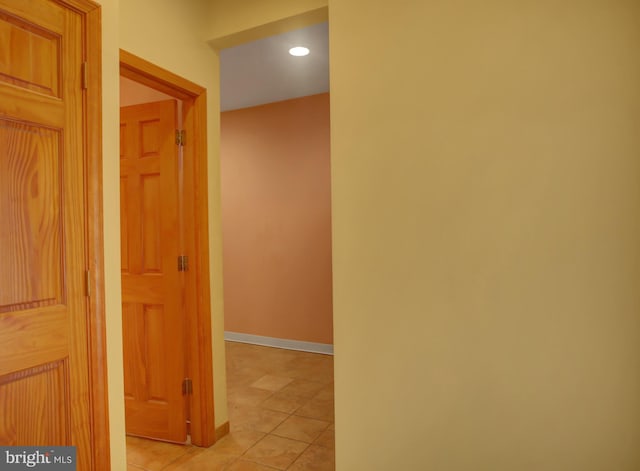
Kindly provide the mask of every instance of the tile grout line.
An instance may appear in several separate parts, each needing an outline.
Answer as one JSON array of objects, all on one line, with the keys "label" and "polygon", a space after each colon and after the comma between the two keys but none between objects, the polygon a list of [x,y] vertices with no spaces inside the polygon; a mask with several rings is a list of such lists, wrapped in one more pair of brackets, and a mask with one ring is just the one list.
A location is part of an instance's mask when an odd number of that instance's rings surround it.
[{"label": "tile grout line", "polygon": [[[286,418],[273,427],[273,429],[246,450],[236,461],[240,459],[240,457],[245,456],[247,452],[256,446],[262,441],[270,436],[292,440],[306,445],[305,447],[291,463],[284,469],[290,469],[300,458],[304,453],[324,431],[328,430],[331,425],[330,421],[324,430],[310,443],[288,437],[284,437],[276,434],[274,432],[278,427],[294,416],[301,417],[294,414],[297,410],[304,406],[304,404],[292,412],[288,414]],[[255,407],[260,407],[265,401],[272,397],[278,392],[285,388],[286,385],[281,388],[272,392],[272,394]],[[307,403],[315,397],[314,395],[306,401]],[[256,462],[261,465],[265,463]],[[254,462],[256,461],[250,460],[248,460]],[[263,408],[269,410],[271,409]]]},{"label": "tile grout line", "polygon": [[[228,470],[245,461],[276,470],[281,468],[255,460],[265,458],[268,462],[270,457],[282,467],[287,461],[281,463],[277,460],[295,453],[293,460],[284,470],[311,463],[324,464],[317,457],[336,452],[328,430],[335,427],[335,415],[330,413],[335,399],[332,393],[334,388],[332,365],[325,362],[306,361],[312,353],[296,357],[261,355],[260,350],[270,347],[260,347],[251,350],[249,355],[239,356],[227,355],[228,381],[234,385],[229,390],[229,406],[239,420],[236,432],[246,430],[250,437],[260,436],[255,442],[244,440],[249,445],[239,454],[227,454],[230,461],[222,463],[221,469]],[[263,448],[264,456],[256,453],[257,458],[247,457],[249,452],[264,441],[268,437],[290,441],[291,450],[283,443],[272,450],[265,444]],[[161,465],[164,471],[186,457],[185,470],[192,459],[188,450],[172,460]],[[281,430],[299,438],[277,434],[276,430],[295,417],[292,422]],[[264,405],[271,400],[277,409]],[[142,471],[149,469],[127,462]],[[263,385],[267,388],[256,387],[252,384]],[[271,422],[273,427],[263,427]],[[290,387],[290,392],[282,392]],[[322,437],[324,444],[318,443]],[[318,428],[317,423],[324,423]],[[234,376],[233,371],[239,372]]]},{"label": "tile grout line", "polygon": [[311,445],[312,444],[307,444],[307,446],[292,462],[286,469],[289,469],[294,466],[294,465],[301,457]]}]

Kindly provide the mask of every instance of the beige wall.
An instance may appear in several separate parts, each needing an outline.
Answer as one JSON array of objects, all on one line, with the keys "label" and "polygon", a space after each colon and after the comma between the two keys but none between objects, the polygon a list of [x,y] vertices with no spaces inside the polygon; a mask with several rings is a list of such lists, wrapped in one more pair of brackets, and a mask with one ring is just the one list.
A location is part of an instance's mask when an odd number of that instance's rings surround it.
[{"label": "beige wall", "polygon": [[332,166],[336,419],[337,466],[339,471],[408,470],[565,471],[640,470],[640,84],[640,2],[609,0],[515,2],[342,0],[330,2]]},{"label": "beige wall", "polygon": [[[217,427],[227,421],[225,354],[223,337],[224,327],[222,277],[222,248],[220,222],[220,184],[218,146],[219,113],[219,87],[218,56],[204,41],[200,35],[206,21],[208,0],[192,0],[187,4],[170,0],[127,0],[120,3],[119,18],[119,44],[121,48],[202,86],[207,89],[207,99],[209,199],[209,219],[211,272],[211,284],[213,347],[215,422]],[[141,23],[145,25],[143,35],[140,29]]]},{"label": "beige wall", "polygon": [[[635,0],[605,0],[518,2],[340,0],[330,3],[332,150],[337,457],[338,471],[404,469],[473,470],[637,470],[640,466],[640,289],[640,133],[640,10]],[[191,47],[179,52],[159,32],[135,37],[141,17],[168,24],[168,0],[145,12],[138,7],[151,1],[127,0],[122,46],[207,86],[205,68],[217,75],[217,62],[198,62],[207,55],[195,42],[187,8],[175,7],[176,38],[190,38]],[[113,343],[109,345],[113,469],[123,469],[121,407],[112,401],[121,397],[119,322],[118,226],[115,163],[105,162],[105,200],[108,330]],[[117,152],[117,111],[109,99],[117,94],[117,0],[104,0],[105,156]],[[248,8],[219,30],[225,36],[274,20],[267,10]],[[215,1],[220,22],[246,4],[232,0]],[[211,117],[211,162],[217,162],[215,113]],[[297,12],[296,0],[272,0],[287,12]],[[212,218],[213,248],[217,246],[216,218]],[[204,38],[217,39],[211,28]],[[218,181],[215,164],[210,179]]]},{"label": "beige wall", "polygon": [[315,95],[222,113],[220,139],[224,283],[225,331],[327,344],[333,344],[332,318],[331,223],[329,105],[329,93]]},{"label": "beige wall", "polygon": [[[207,88],[209,149],[209,193],[212,302],[212,316],[216,426],[227,420],[226,383],[223,334],[224,330],[222,287],[222,246],[221,242],[218,139],[219,133],[219,78],[217,53],[204,41],[212,38],[210,24],[212,17],[233,18],[211,10],[214,5],[206,0],[193,0],[187,5],[169,0],[98,0],[102,7],[103,127],[103,168],[105,247],[105,271],[107,350],[112,470],[126,469],[124,430],[124,402],[122,361],[119,224],[119,173],[118,160],[107,156],[118,156],[119,128],[119,82],[118,55],[120,47]],[[285,0],[277,15],[289,16],[302,14],[299,6]],[[235,29],[240,26],[234,21],[214,21],[215,27]],[[303,21],[322,21],[317,14],[305,16],[302,11]],[[231,3],[225,7],[236,8],[237,4]],[[311,1],[310,6],[315,8],[315,3]],[[144,34],[140,33],[143,24]]]},{"label": "beige wall", "polygon": [[204,27],[203,34],[217,48],[230,47],[234,45],[317,23],[327,21],[327,0],[210,0],[209,4],[209,12]]},{"label": "beige wall", "polygon": [[[219,167],[217,136],[219,121],[218,61],[216,53],[197,35],[203,28],[206,1],[193,0],[186,9],[183,4],[169,0],[127,0],[123,2],[116,0],[102,0],[103,54],[103,115],[105,262],[109,384],[112,470],[125,469],[124,422],[121,321],[119,223],[119,176],[118,159],[108,157],[118,155],[119,126],[118,93],[119,74],[118,65],[118,49],[122,48],[207,88],[208,92],[209,175],[212,295],[212,314],[214,338],[214,375],[216,426],[227,421],[225,366],[223,332],[221,237],[219,211]],[[143,35],[140,26],[145,25]]]},{"label": "beige wall", "polygon": [[103,98],[102,102],[103,120],[103,209],[104,221],[105,295],[108,383],[111,466],[112,470],[126,469],[125,429],[124,424],[124,389],[123,385],[121,304],[119,204],[119,159],[108,156],[119,156],[119,107],[118,22],[119,0],[100,0],[102,20],[102,69],[103,75],[102,86]]}]

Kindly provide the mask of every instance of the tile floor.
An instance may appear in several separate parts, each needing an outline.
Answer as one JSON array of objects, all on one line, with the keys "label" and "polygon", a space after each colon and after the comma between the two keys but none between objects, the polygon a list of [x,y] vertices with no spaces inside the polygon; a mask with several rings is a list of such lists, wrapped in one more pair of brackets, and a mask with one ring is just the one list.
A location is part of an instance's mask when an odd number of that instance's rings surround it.
[{"label": "tile floor", "polygon": [[231,342],[226,342],[226,351],[230,434],[209,448],[170,444],[127,436],[127,451],[128,471],[270,471],[277,470],[306,471],[331,471],[335,469],[334,442],[333,356],[300,352]]}]

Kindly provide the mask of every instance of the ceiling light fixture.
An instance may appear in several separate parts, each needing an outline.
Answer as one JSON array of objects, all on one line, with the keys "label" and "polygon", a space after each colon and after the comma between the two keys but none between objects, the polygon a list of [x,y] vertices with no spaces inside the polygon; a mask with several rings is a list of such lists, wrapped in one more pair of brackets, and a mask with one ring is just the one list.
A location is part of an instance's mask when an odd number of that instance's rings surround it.
[{"label": "ceiling light fixture", "polygon": [[298,46],[297,47],[293,47],[289,49],[289,53],[294,56],[298,56],[299,57],[308,55],[310,52],[309,48]]}]

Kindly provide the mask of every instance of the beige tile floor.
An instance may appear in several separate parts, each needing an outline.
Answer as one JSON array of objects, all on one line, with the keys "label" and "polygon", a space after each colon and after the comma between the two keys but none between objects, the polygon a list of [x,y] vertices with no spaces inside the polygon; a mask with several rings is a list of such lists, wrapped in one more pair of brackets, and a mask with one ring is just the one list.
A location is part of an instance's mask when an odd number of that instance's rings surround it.
[{"label": "beige tile floor", "polygon": [[335,469],[334,440],[333,357],[322,355],[230,342],[226,342],[226,349],[230,434],[209,448],[170,444],[127,436],[127,451],[128,471],[270,471],[277,470],[306,471],[331,471]]}]

